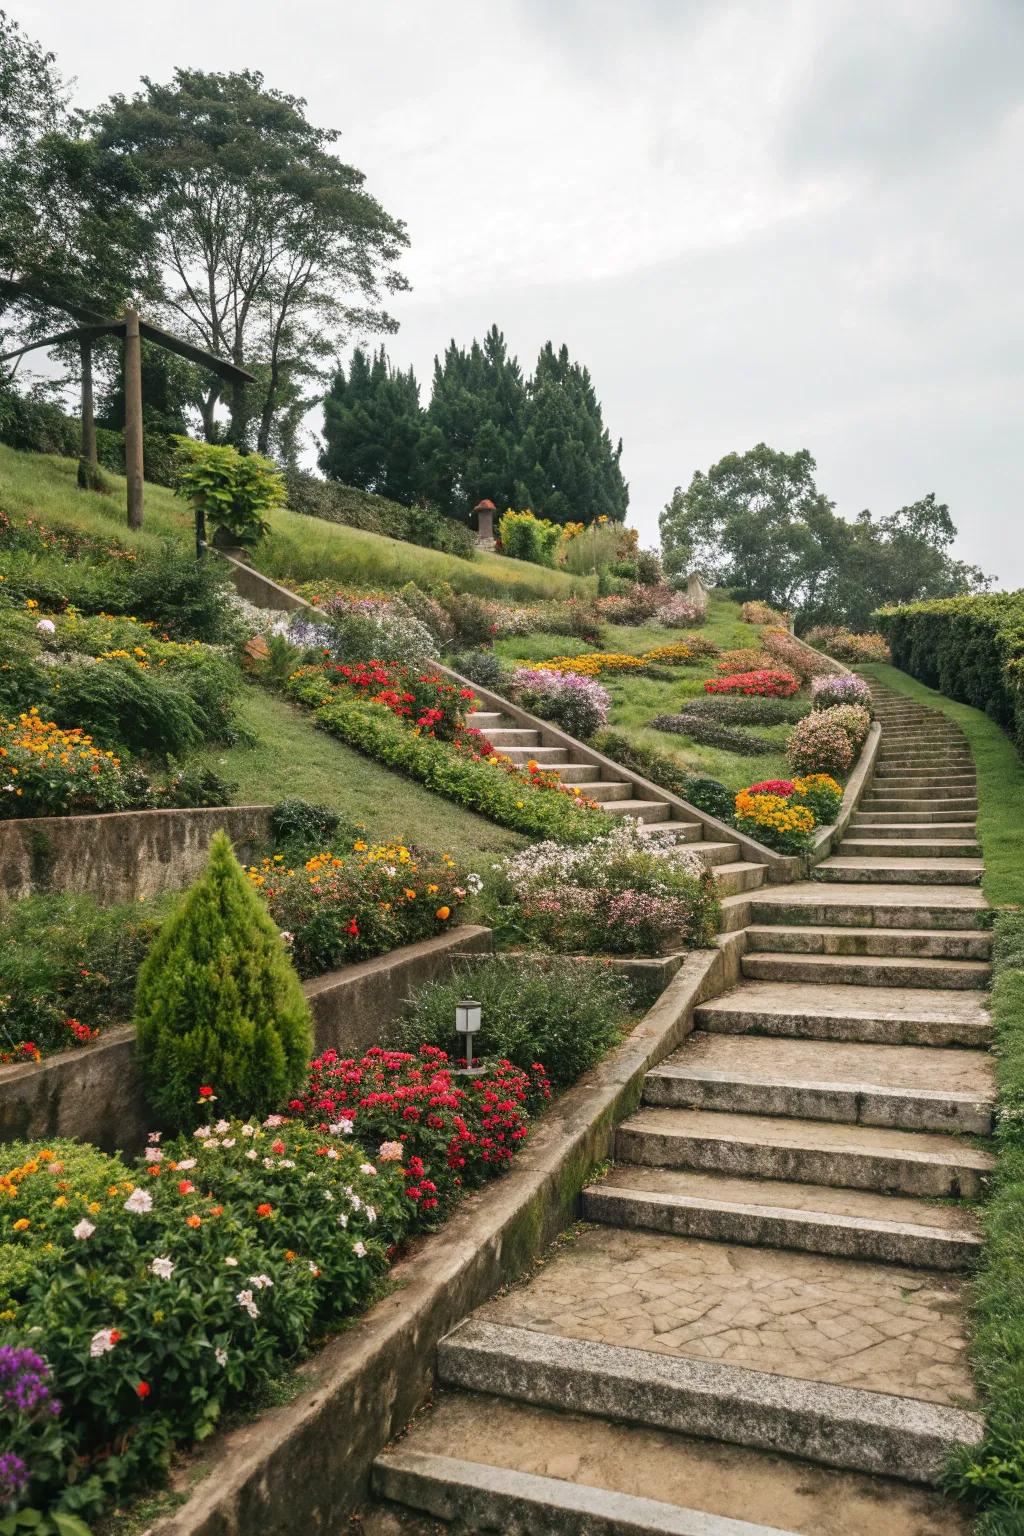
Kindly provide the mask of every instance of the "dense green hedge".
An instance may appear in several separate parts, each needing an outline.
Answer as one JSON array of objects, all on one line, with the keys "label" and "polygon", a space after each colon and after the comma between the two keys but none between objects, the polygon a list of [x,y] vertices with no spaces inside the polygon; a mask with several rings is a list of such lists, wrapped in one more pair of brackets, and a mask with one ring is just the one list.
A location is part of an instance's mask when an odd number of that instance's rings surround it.
[{"label": "dense green hedge", "polygon": [[434,549],[466,559],[472,559],[476,546],[475,534],[468,527],[428,506],[407,507],[384,497],[315,476],[307,472],[293,469],[286,476],[289,507],[296,512]]},{"label": "dense green hedge", "polygon": [[880,610],[875,616],[890,645],[894,665],[944,694],[982,709],[1007,731],[1024,753],[1024,590],[923,602]]}]

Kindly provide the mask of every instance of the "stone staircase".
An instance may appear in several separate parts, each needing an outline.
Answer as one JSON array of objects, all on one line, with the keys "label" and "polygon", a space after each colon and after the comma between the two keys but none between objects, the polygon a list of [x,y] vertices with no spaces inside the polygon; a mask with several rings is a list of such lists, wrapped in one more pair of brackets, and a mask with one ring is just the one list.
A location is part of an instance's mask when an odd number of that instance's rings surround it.
[{"label": "stone staircase", "polygon": [[694,1031],[676,1053],[647,1074],[641,1108],[618,1128],[615,1167],[583,1193],[584,1227],[567,1235],[527,1283],[487,1303],[440,1344],[436,1401],[374,1466],[379,1503],[366,1532],[435,1531],[434,1519],[468,1532],[684,1533],[688,1536],[755,1536],[777,1531],[823,1536],[967,1536],[965,1517],[935,1489],[949,1448],[981,1437],[965,1349],[965,1273],[980,1248],[972,1202],[993,1164],[978,1140],[992,1128],[991,1028],[984,1006],[990,940],[976,839],[974,770],[959,734],[942,716],[877,690],[883,741],[874,782],[837,855],[820,866],[816,880],[738,898],[751,906],[740,985],[696,1010]]},{"label": "stone staircase", "polygon": [[565,746],[544,745],[540,730],[519,725],[515,720],[494,710],[475,709],[467,717],[469,724],[481,730],[496,749],[521,767],[534,760],[545,770],[557,774],[564,785],[578,788],[584,796],[599,802],[608,815],[630,817],[640,822],[650,835],[694,845],[706,865],[713,868],[720,896],[737,895],[762,886],[766,877],[766,866],[743,859],[741,847],[734,839],[707,837],[704,825],[696,820],[673,820],[673,807],[660,800],[636,798],[636,788],[631,781],[607,776],[608,771]]}]

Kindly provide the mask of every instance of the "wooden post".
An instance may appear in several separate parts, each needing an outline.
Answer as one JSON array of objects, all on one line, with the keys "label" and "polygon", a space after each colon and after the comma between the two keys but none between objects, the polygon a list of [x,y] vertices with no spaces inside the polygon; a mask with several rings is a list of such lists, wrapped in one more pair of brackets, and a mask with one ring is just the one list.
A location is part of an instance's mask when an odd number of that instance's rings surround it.
[{"label": "wooden post", "polygon": [[81,457],[89,464],[94,466],[98,464],[96,430],[94,416],[92,363],[92,341],[83,337],[80,342],[81,370]]},{"label": "wooden post", "polygon": [[129,307],[124,314],[125,326],[123,356],[124,394],[125,413],[124,428],[125,460],[127,483],[127,518],[129,527],[136,529],[143,525],[143,493],[144,471],[142,409],[141,348],[138,311]]}]

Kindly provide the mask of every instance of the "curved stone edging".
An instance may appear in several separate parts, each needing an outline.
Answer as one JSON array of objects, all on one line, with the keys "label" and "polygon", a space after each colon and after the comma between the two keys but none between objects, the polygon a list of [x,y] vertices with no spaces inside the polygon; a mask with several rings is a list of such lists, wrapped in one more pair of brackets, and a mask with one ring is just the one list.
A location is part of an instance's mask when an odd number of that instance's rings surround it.
[{"label": "curved stone edging", "polygon": [[[299,1370],[306,1388],[296,1400],[226,1434],[206,1459],[206,1475],[178,1512],[152,1527],[159,1536],[292,1536],[296,1530],[337,1530],[365,1494],[373,1457],[424,1403],[432,1387],[436,1343],[501,1286],[524,1270],[575,1216],[578,1196],[594,1166],[609,1155],[616,1124],[638,1105],[646,1070],[668,1056],[693,1028],[693,1009],[737,980],[744,935],[726,937],[715,950],[691,952],[658,1001],[624,1042],[549,1109],[510,1174],[467,1199],[438,1234],[421,1240],[391,1273],[392,1292]],[[192,1486],[195,1464],[181,1470],[180,1487]]]},{"label": "curved stone edging", "polygon": [[[151,1123],[135,1061],[133,1028],[121,1024],[87,1047],[61,1052],[37,1062],[0,1066],[0,1141],[73,1137],[93,1142],[105,1150],[135,1150],[143,1145]],[[382,1025],[396,1017],[409,991],[442,975],[455,955],[489,952],[494,944],[490,928],[465,924],[446,933],[305,982],[303,989],[313,1011],[316,1051],[336,1048],[355,1055],[377,1042]]]}]

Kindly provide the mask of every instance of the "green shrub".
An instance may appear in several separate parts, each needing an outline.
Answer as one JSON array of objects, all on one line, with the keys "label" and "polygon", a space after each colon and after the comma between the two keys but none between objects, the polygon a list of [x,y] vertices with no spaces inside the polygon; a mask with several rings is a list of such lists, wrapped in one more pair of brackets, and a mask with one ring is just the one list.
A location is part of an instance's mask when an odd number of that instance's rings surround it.
[{"label": "green shrub", "polygon": [[111,609],[153,622],[158,632],[172,638],[195,639],[214,644],[234,640],[238,625],[228,599],[234,590],[227,565],[219,559],[196,560],[193,550],[168,541],[158,554],[145,553],[116,572],[118,579],[114,594],[96,608],[92,604],[75,602],[94,611]]},{"label": "green shrub", "polygon": [[894,665],[951,698],[965,702],[989,714],[1011,737],[1024,754],[1024,590],[929,601],[880,610],[875,616],[890,647]]},{"label": "green shrub", "polygon": [[455,672],[481,687],[504,696],[509,684],[513,669],[502,658],[491,651],[481,650],[471,650],[451,656],[449,664]]},{"label": "green shrub", "polygon": [[313,1040],[310,1016],[297,976],[263,902],[237,862],[226,834],[219,831],[212,842],[207,870],[166,921],[140,973],[135,1009],[137,1056],[149,1102],[169,1125],[186,1129],[194,1120],[199,1087],[212,1086],[222,1113],[259,1114],[274,1109],[302,1084]]},{"label": "green shrub", "polygon": [[237,787],[236,783],[226,780],[213,769],[189,766],[175,770],[166,781],[150,786],[150,805],[156,809],[179,808],[214,808],[230,805]]},{"label": "green shrub", "polygon": [[82,727],[101,747],[164,756],[181,753],[201,743],[204,738],[200,710],[186,687],[173,677],[142,668],[133,660],[115,658],[91,664],[80,663],[60,669],[59,684],[53,696],[49,713],[58,724],[66,728]]},{"label": "green shrub", "polygon": [[42,705],[49,692],[49,681],[43,669],[36,665],[36,658],[43,647],[36,629],[37,618],[0,604],[0,713],[17,714],[33,704]]},{"label": "green shrub", "polygon": [[793,724],[808,713],[809,705],[806,699],[795,698],[785,699],[765,696],[734,694],[715,694],[686,700],[685,709],[688,716],[700,717],[719,724],[764,727],[780,724]]},{"label": "green shrub", "polygon": [[777,752],[779,743],[748,731],[723,725],[703,714],[686,710],[677,714],[660,714],[649,722],[651,728],[688,737],[696,743],[746,755],[767,755]]},{"label": "green shrub", "polygon": [[602,964],[554,958],[504,956],[458,967],[452,979],[430,983],[414,996],[404,1017],[388,1029],[388,1039],[401,1049],[416,1050],[421,1043],[436,1045],[452,1054],[462,1054],[454,1029],[455,1007],[460,998],[470,994],[482,1004],[482,1026],[473,1051],[488,1060],[506,1059],[526,1071],[541,1061],[553,1086],[564,1090],[619,1041],[628,1013],[629,988],[626,980]]},{"label": "green shrub", "polygon": [[428,506],[406,507],[387,498],[319,478],[307,472],[291,470],[286,475],[288,505],[296,512],[438,550],[465,559],[472,559],[476,549],[475,535],[468,527]]},{"label": "green shrub", "polygon": [[734,792],[714,779],[688,772],[672,755],[639,744],[626,734],[613,730],[604,730],[595,737],[593,744],[597,750],[653,783],[685,800],[699,810],[723,820],[729,820],[734,810]]},{"label": "green shrub", "polygon": [[174,439],[176,447],[174,486],[176,493],[188,501],[208,529],[227,534],[231,542],[242,547],[252,547],[268,532],[270,525],[263,515],[286,501],[284,483],[277,469],[270,461],[255,453],[241,454],[231,444],[213,444],[179,436]]},{"label": "green shrub", "polygon": [[272,836],[275,844],[292,844],[298,847],[314,850],[326,847],[339,832],[342,822],[341,816],[326,806],[312,803],[299,797],[283,799],[272,808],[270,822]]},{"label": "green shrub", "polygon": [[566,570],[575,574],[582,575],[595,571],[606,577],[619,559],[622,531],[621,525],[609,522],[599,523],[594,522],[575,537],[566,541],[564,548],[564,565]]},{"label": "green shrub", "polygon": [[498,533],[503,553],[510,557],[553,568],[562,539],[562,528],[548,520],[538,517],[529,509],[519,512],[509,508],[499,520]]}]

